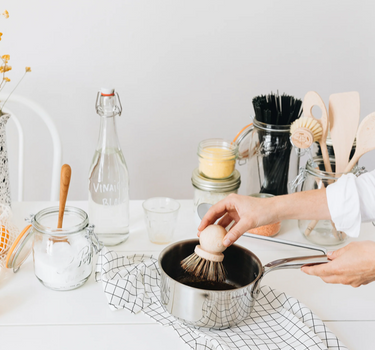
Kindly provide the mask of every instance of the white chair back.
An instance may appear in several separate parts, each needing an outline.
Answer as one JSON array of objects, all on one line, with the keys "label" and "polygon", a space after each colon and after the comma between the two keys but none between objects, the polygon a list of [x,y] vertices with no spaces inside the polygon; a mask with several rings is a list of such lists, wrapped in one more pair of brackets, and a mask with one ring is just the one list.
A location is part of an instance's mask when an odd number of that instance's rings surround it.
[{"label": "white chair back", "polygon": [[[60,137],[57,129],[51,117],[40,105],[29,99],[22,96],[12,94],[8,101],[16,103],[27,107],[33,111],[44,122],[48,129],[52,138],[53,150],[52,176],[50,198],[51,201],[55,201],[59,200],[59,191],[60,173],[62,162],[62,149]],[[19,155],[18,160],[18,188],[17,201],[23,201],[24,197],[24,134],[22,126],[19,120],[12,111],[8,110],[7,103],[3,109],[3,112],[11,114],[11,118],[8,119],[15,124],[18,134]],[[9,95],[0,93],[0,101],[5,101]]]}]

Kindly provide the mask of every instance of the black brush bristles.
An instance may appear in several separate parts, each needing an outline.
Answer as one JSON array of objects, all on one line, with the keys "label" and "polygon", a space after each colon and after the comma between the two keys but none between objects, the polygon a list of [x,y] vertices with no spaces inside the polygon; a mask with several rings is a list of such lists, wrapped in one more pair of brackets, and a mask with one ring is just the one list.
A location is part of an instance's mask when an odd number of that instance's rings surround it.
[{"label": "black brush bristles", "polygon": [[254,97],[252,101],[256,119],[263,123],[277,125],[289,125],[302,115],[302,101],[291,96],[284,94],[280,96],[277,92],[277,94],[272,93],[268,95],[262,95]]},{"label": "black brush bristles", "polygon": [[181,261],[181,267],[187,272],[203,280],[215,282],[225,282],[226,278],[226,272],[222,262],[215,262],[201,258],[200,256],[194,253]]}]

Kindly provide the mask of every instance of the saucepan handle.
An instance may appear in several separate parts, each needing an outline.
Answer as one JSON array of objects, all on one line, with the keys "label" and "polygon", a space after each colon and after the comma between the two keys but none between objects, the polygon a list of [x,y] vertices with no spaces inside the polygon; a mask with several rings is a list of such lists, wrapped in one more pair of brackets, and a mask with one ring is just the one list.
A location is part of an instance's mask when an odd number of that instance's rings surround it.
[{"label": "saucepan handle", "polygon": [[312,245],[309,245],[286,240],[282,240],[277,238],[270,237],[259,235],[253,234],[246,232],[242,236],[258,239],[267,241],[275,243],[283,244],[296,247],[313,250],[321,252],[325,255],[327,254],[327,250],[324,248]]},{"label": "saucepan handle", "polygon": [[263,266],[263,272],[261,276],[257,281],[253,289],[252,295],[256,298],[260,291],[260,284],[264,276],[268,273],[275,270],[280,269],[300,268],[304,266],[311,266],[321,264],[328,263],[329,261],[326,255],[313,255],[311,256],[305,256],[285,258],[281,259],[275,260]]},{"label": "saucepan handle", "polygon": [[311,266],[326,263],[330,262],[329,261],[326,255],[314,255],[312,256],[306,256],[286,258],[275,260],[267,264],[263,268],[263,276],[269,272],[277,269],[296,268],[300,268],[304,266]]}]

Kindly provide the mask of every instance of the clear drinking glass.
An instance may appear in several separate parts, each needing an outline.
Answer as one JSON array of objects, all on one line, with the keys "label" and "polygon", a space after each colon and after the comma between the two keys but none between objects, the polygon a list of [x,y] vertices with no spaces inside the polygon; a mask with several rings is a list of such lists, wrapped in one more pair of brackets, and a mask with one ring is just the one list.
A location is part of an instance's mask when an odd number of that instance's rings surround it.
[{"label": "clear drinking glass", "polygon": [[177,201],[171,198],[163,197],[154,197],[143,202],[143,207],[145,215],[145,220],[149,238],[152,243],[161,244],[169,243],[172,239],[176,224],[180,205]]}]

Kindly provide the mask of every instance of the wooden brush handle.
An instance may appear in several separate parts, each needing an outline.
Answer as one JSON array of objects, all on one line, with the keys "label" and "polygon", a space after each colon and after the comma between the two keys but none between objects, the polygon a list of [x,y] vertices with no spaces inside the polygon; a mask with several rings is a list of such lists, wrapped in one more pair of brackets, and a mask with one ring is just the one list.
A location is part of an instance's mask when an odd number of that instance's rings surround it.
[{"label": "wooden brush handle", "polygon": [[64,212],[70,183],[71,175],[71,168],[68,164],[64,164],[61,169],[60,188],[59,212],[58,223],[57,229],[58,228],[62,228]]}]

